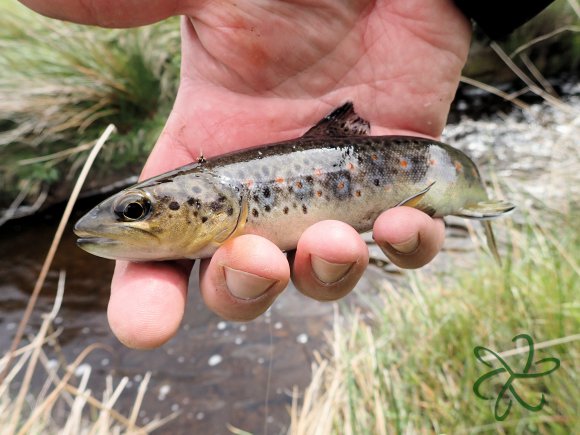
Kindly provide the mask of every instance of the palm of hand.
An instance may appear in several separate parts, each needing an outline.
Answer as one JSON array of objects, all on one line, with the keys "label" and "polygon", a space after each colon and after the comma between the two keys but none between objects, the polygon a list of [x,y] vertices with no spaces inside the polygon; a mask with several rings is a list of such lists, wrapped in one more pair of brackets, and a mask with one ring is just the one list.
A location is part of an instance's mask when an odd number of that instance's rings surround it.
[{"label": "palm of hand", "polygon": [[172,116],[144,172],[144,176],[151,176],[190,162],[200,155],[210,156],[245,147],[298,136],[330,110],[346,100],[353,100],[359,113],[371,121],[374,134],[401,133],[438,136],[442,130],[468,50],[470,28],[466,19],[447,1],[393,0],[386,2],[355,1],[342,3],[333,0],[324,2],[239,2],[235,3],[209,2],[190,10],[190,17],[183,22],[182,82]]}]

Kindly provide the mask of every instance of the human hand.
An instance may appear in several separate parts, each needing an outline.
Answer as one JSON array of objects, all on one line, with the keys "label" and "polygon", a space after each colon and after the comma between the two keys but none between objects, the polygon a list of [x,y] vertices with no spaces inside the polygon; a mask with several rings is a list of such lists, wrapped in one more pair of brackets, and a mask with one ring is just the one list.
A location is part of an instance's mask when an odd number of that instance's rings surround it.
[{"label": "human hand", "polygon": [[[141,175],[144,179],[194,161],[202,152],[205,158],[241,148],[300,136],[323,116],[347,100],[354,100],[359,114],[371,122],[373,135],[398,134],[438,137],[442,131],[468,50],[470,35],[469,21],[457,10],[451,0],[392,0],[340,2],[336,0],[211,2],[198,0],[151,0],[146,8],[134,1],[24,0],[25,4],[43,14],[82,23],[113,27],[128,27],[154,22],[175,14],[183,14],[181,83],[173,111]],[[200,291],[208,307],[226,319],[250,320],[264,312],[287,285],[290,275],[301,292],[320,300],[335,300],[350,292],[368,264],[368,249],[358,234],[344,222],[328,221],[315,224],[302,235],[290,266],[284,254],[268,240],[252,235],[241,236],[221,246],[211,259],[201,261]],[[161,345],[176,333],[183,316],[192,261],[145,263],[118,262],[114,276],[108,313],[111,326],[118,338],[129,347],[149,348]],[[410,269],[429,263],[441,247],[444,235],[443,222],[414,209],[402,207],[385,211],[374,224],[374,238],[394,264]]]}]

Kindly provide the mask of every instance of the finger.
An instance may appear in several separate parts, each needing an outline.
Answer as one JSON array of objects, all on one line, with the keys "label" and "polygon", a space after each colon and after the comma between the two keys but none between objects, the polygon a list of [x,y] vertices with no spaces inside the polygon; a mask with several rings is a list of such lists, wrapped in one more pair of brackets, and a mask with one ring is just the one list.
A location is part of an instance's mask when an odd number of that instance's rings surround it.
[{"label": "finger", "polygon": [[192,262],[188,261],[180,262],[164,262],[134,263],[118,261],[116,265],[111,288],[111,295],[108,307],[108,318],[112,331],[122,343],[131,348],[148,349],[160,346],[176,334],[184,314],[188,283]]},{"label": "finger", "polygon": [[444,224],[442,219],[433,219],[421,211],[408,207],[398,207],[388,210],[381,214],[375,222],[373,230],[373,238],[392,262],[400,267],[411,269],[420,267],[430,262],[441,249],[444,239]]},{"label": "finger", "polygon": [[149,0],[144,8],[142,2],[131,0],[53,0],[49,1],[41,0],[20,0],[23,4],[39,13],[52,18],[105,27],[134,27],[153,23],[183,12],[185,0]]},{"label": "finger", "polygon": [[245,321],[253,319],[266,311],[280,293],[288,284],[290,273],[288,262],[285,256],[280,249],[267,239],[254,235],[243,235],[227,242],[217,250],[211,259],[202,261],[200,269],[200,289],[204,300],[207,306],[218,315],[229,320]]},{"label": "finger", "polygon": [[343,297],[352,290],[362,275],[368,263],[368,248],[357,232],[350,226],[342,222],[329,220],[316,223],[307,229],[302,235],[298,243],[292,269],[292,279],[297,288],[306,295],[318,300],[335,300]]}]

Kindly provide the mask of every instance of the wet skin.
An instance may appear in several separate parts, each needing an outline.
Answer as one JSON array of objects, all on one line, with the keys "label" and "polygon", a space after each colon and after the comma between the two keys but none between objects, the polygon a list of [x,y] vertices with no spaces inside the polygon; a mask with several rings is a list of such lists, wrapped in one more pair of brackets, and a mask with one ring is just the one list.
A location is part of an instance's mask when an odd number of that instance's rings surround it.
[{"label": "wet skin", "polygon": [[[242,1],[226,5],[221,2],[154,0],[145,9],[134,1],[64,0],[50,2],[27,0],[23,3],[46,15],[78,22],[113,27],[127,27],[154,22],[174,14],[186,14],[182,24],[183,50],[182,78],[174,109],[141,175],[145,179],[196,160],[200,153],[209,156],[262,143],[279,141],[299,136],[333,108],[350,99],[360,108],[360,115],[372,122],[372,135],[399,134],[438,137],[443,128],[469,47],[470,25],[449,0],[399,0],[339,2],[334,0],[297,2],[286,1],[258,2]],[[364,271],[368,260],[367,248],[355,230],[340,222],[327,221],[315,224],[302,235],[291,266],[283,253],[269,241],[256,235],[243,235],[223,245],[212,258],[201,262],[201,293],[208,306],[226,319],[249,320],[264,312],[292,277],[297,286],[308,295],[321,300],[337,299],[350,291]],[[135,348],[148,348],[160,345],[175,335],[183,315],[191,261],[150,263],[119,262],[113,280],[108,314],[112,330],[123,343]],[[374,237],[392,261],[403,267],[419,267],[433,259],[443,242],[443,223],[419,211],[403,207],[385,212],[375,222]],[[337,282],[323,282],[313,272],[313,264],[323,268],[326,281],[333,274],[339,277]]]}]

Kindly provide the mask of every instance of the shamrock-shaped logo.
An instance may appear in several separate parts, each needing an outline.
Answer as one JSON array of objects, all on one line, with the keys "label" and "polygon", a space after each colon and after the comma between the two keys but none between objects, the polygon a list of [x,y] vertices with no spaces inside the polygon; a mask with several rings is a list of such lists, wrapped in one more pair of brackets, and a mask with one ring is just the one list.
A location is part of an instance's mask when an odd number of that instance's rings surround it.
[{"label": "shamrock-shaped logo", "polygon": [[[519,334],[512,339],[512,343],[519,339],[523,339],[527,342],[528,348],[528,355],[525,367],[522,372],[516,372],[509,367],[499,354],[487,348],[480,346],[474,347],[474,354],[477,359],[488,367],[492,368],[492,364],[486,359],[482,357],[484,351],[489,353],[499,361],[502,367],[490,371],[479,378],[473,386],[473,391],[478,398],[485,400],[493,400],[495,397],[487,397],[480,393],[480,386],[487,380],[502,373],[508,373],[509,377],[497,396],[494,409],[494,413],[496,420],[501,421],[505,420],[509,414],[512,404],[512,396],[522,406],[527,409],[534,412],[541,410],[546,402],[542,392],[541,399],[537,405],[530,405],[521,398],[516,391],[514,384],[517,379],[538,378],[550,374],[559,368],[560,362],[557,358],[551,357],[546,358],[536,361],[535,364],[538,365],[549,362],[554,364],[551,369],[535,373],[529,373],[530,368],[532,367],[534,355],[534,346],[533,339],[528,334]],[[499,415],[499,407],[501,399],[509,389],[510,395],[506,411]]]}]

